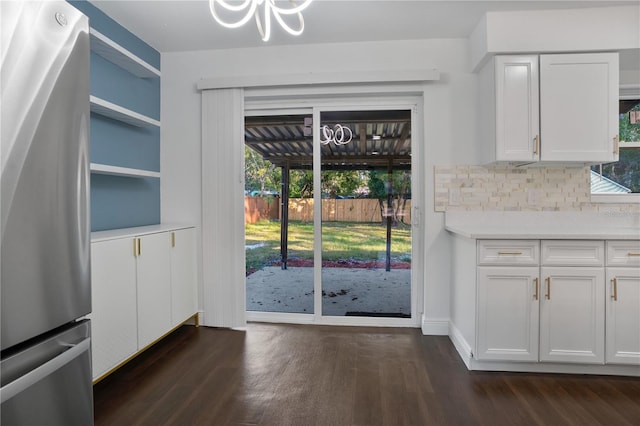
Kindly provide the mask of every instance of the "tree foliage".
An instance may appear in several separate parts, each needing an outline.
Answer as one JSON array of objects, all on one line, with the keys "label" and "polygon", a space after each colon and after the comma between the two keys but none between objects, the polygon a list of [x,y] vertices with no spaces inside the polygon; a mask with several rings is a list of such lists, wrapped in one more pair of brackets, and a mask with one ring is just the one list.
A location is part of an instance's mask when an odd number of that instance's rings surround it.
[{"label": "tree foliage", "polygon": [[[602,165],[602,175],[630,189],[635,193],[640,192],[640,148],[620,149],[619,160],[618,162]],[[628,142],[635,141],[640,141],[640,123],[631,124],[628,113],[620,114],[619,128],[620,134],[620,140]],[[640,111],[640,103],[630,110],[633,111]],[[599,166],[594,166],[594,171],[599,171]]]},{"label": "tree foliage", "polygon": [[353,196],[355,189],[359,187],[362,183],[362,178],[356,170],[340,171],[327,170],[322,172],[321,177],[322,193],[327,195],[331,198],[335,198],[339,196]]},{"label": "tree foliage", "polygon": [[369,190],[369,197],[377,199],[384,225],[387,215],[390,215],[394,226],[404,222],[406,206],[407,201],[410,197],[411,187],[411,171],[399,171],[397,170],[392,172],[391,178],[387,171],[369,171],[367,183]]},{"label": "tree foliage", "polygon": [[295,198],[313,198],[313,175],[312,171],[308,170],[291,170],[290,175],[290,197]]},{"label": "tree foliage", "polygon": [[[382,214],[389,211],[392,216],[394,224],[403,222],[403,212],[406,205],[406,200],[410,198],[410,190],[411,186],[410,171],[393,171],[390,183],[387,171],[338,170],[323,170],[321,176],[321,192],[323,196],[333,198],[340,197],[369,198],[378,199]],[[255,151],[245,146],[245,190],[249,192],[254,191],[281,191],[282,169],[265,160]],[[290,177],[289,193],[291,198],[313,198],[313,172],[309,170],[291,170]],[[390,208],[387,207],[389,195],[391,198]]]},{"label": "tree foliage", "polygon": [[245,190],[251,191],[258,190],[262,192],[269,191],[280,191],[281,181],[281,169],[266,161],[255,151],[245,145],[244,157],[245,155]]}]

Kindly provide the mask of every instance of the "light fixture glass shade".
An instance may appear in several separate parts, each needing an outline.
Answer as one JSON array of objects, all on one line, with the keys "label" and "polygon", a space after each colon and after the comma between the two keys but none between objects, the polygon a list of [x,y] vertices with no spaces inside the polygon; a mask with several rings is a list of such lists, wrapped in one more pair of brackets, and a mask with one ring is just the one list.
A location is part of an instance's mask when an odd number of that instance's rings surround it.
[{"label": "light fixture glass shade", "polygon": [[[225,0],[209,0],[209,7],[214,20],[226,28],[236,28],[240,27],[250,20],[253,15],[255,18],[257,27],[263,41],[269,41],[271,32],[271,14],[284,30],[290,34],[296,36],[301,34],[304,29],[304,21],[301,12],[308,7],[312,0],[304,0],[298,5],[294,0],[290,0],[293,6],[288,8],[278,6],[275,0],[244,0],[240,2],[232,2]],[[219,12],[224,10],[230,14],[240,13],[238,19],[230,22],[222,19]],[[282,15],[297,15],[298,20],[296,29],[283,19]],[[261,14],[259,6],[264,5],[262,13]]]}]

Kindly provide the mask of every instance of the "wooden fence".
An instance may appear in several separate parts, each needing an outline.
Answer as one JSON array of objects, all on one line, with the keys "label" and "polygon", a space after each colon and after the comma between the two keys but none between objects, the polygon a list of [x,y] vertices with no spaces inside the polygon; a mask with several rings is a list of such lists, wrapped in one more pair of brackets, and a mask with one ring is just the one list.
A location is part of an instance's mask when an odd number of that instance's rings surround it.
[{"label": "wooden fence", "polygon": [[[382,220],[378,199],[322,199],[322,221],[357,222],[381,222]],[[254,223],[260,220],[270,219],[275,220],[279,219],[280,198],[268,197],[245,197],[245,223]],[[309,222],[313,221],[313,212],[314,200],[309,198],[290,198],[289,203],[289,220],[296,221]],[[404,210],[400,214],[406,224],[411,224],[411,200],[407,200]]]},{"label": "wooden fence", "polygon": [[245,223],[254,223],[260,221],[260,220],[279,219],[280,207],[280,197],[244,197]]}]

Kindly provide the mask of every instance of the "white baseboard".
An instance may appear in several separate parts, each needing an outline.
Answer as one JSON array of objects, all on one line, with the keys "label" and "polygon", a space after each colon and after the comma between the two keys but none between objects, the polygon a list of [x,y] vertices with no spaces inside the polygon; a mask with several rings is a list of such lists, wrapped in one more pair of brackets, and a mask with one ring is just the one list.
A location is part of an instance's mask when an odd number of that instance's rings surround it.
[{"label": "white baseboard", "polygon": [[423,316],[422,321],[421,327],[423,335],[438,335],[443,336],[449,335],[449,320],[443,318],[433,319],[427,318]]},{"label": "white baseboard", "polygon": [[473,357],[473,352],[471,347],[465,339],[462,334],[453,323],[449,323],[449,332],[448,334],[457,351],[465,364],[470,371],[471,368],[471,364]]}]

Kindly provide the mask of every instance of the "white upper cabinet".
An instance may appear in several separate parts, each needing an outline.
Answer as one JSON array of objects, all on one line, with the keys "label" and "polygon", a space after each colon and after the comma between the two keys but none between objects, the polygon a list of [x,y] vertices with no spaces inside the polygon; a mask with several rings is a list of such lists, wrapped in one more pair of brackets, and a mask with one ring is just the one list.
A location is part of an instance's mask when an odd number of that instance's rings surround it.
[{"label": "white upper cabinet", "polygon": [[496,154],[499,154],[501,161],[537,161],[539,157],[539,117],[538,56],[509,56],[496,58],[496,116],[501,118],[496,123]]},{"label": "white upper cabinet", "polygon": [[618,160],[618,124],[619,66],[617,53],[594,53],[592,54],[557,54],[540,56],[540,89],[541,161],[551,161],[611,162]]},{"label": "white upper cabinet", "polygon": [[481,163],[505,162],[525,164],[539,161],[570,163],[595,163],[618,161],[618,102],[619,70],[617,53],[593,53],[589,54],[519,55],[497,56],[482,69],[479,75],[480,119]]}]

